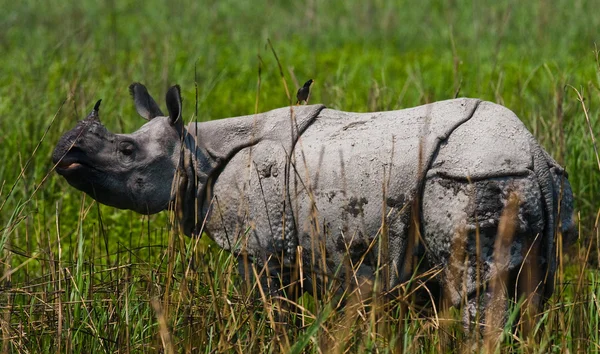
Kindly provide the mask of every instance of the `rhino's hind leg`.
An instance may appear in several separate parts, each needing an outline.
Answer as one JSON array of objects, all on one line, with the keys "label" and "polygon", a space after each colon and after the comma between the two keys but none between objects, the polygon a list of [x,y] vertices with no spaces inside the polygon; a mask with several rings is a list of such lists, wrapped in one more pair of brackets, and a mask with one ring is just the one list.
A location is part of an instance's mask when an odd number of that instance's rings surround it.
[{"label": "rhino's hind leg", "polygon": [[[539,185],[532,172],[528,175],[486,179],[472,182],[434,175],[426,180],[422,199],[422,229],[428,263],[432,266],[441,267],[442,271],[438,279],[444,292],[440,297],[445,299],[449,305],[463,306],[465,326],[475,323],[485,324],[486,313],[501,307],[504,313],[493,316],[502,320],[489,320],[501,326],[506,319],[507,300],[518,301],[524,295],[536,308],[540,303],[540,296],[543,292],[543,282],[547,261],[540,252],[544,228],[544,206]],[[514,205],[514,213],[507,213],[510,199]],[[497,300],[502,297],[504,305],[499,307]],[[512,229],[501,224],[511,221]]]}]

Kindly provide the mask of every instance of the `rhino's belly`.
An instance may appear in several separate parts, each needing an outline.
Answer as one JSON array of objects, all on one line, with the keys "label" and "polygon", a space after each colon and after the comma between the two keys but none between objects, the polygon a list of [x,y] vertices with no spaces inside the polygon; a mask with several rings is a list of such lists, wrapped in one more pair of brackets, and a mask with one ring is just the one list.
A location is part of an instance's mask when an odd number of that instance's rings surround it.
[{"label": "rhino's belly", "polygon": [[[298,230],[298,241],[303,250],[303,264],[309,264],[319,272],[333,274],[340,278],[356,275],[371,277],[385,264],[392,264],[389,277],[397,278],[399,263],[406,241],[408,207],[417,187],[419,168],[419,132],[422,128],[423,118],[420,114],[402,116],[397,112],[366,114],[353,114],[326,110],[305,132],[295,148],[293,170],[291,182],[294,212]],[[387,249],[384,253],[379,252],[381,245]],[[382,227],[382,220],[386,220],[386,228]],[[381,244],[383,234],[386,245]]]}]

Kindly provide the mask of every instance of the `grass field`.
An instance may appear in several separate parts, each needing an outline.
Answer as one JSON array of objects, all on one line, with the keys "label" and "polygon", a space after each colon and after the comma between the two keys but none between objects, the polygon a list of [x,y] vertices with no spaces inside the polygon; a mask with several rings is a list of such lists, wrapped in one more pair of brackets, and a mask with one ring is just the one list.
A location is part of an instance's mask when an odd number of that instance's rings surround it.
[{"label": "grass field", "polygon": [[316,1],[182,1],[175,3],[154,1],[0,1],[0,269],[0,324],[3,353],[243,352],[398,352],[434,353],[472,350],[479,344],[464,334],[455,309],[432,315],[411,306],[353,303],[347,311],[337,311],[333,302],[316,302],[307,297],[300,299],[302,327],[275,323],[269,302],[251,301],[240,292],[233,260],[204,238],[199,242],[173,233],[167,213],[146,217],[96,204],[53,172],[50,157],[58,138],[89,112],[96,100],[102,98],[102,120],[110,131],[131,132],[144,123],[134,111],[127,89],[132,81],[144,82],[156,98],[163,98],[168,86],[176,82],[182,86],[185,121],[203,121],[269,110],[289,103],[274,55],[266,42],[272,41],[291,92],[310,77],[316,79],[310,103],[321,102],[331,108],[360,112],[398,109],[458,96],[481,98],[506,105],[518,115],[550,154],[566,168],[575,194],[580,238],[563,250],[555,291],[529,337],[513,331],[509,320],[496,351],[596,353],[600,350],[600,232],[600,164],[593,139],[600,139],[600,64],[596,42],[600,46],[598,2],[573,0],[493,1]]}]

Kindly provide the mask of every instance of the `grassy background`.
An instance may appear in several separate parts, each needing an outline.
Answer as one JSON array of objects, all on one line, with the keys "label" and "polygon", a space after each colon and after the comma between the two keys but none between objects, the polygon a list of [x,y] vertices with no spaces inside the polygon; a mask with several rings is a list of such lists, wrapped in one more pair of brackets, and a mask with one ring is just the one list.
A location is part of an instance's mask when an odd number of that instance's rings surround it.
[{"label": "grassy background", "polygon": [[[50,154],[60,135],[85,116],[97,99],[103,98],[101,118],[111,131],[131,132],[143,123],[134,111],[126,88],[132,81],[144,82],[160,103],[168,86],[178,82],[183,88],[185,120],[207,120],[254,113],[257,95],[258,71],[261,66],[261,87],[257,97],[259,112],[288,104],[276,62],[266,43],[269,38],[276,49],[292,92],[308,78],[316,79],[311,102],[321,102],[331,108],[353,111],[392,110],[459,96],[478,97],[507,105],[521,118],[548,151],[567,168],[576,199],[582,233],[565,258],[559,277],[560,283],[534,339],[505,335],[501,348],[538,351],[597,350],[600,344],[598,266],[599,262],[597,217],[600,210],[600,168],[596,161],[590,130],[599,138],[600,68],[595,50],[600,24],[597,1],[560,0],[510,1],[320,1],[181,1],[177,3],[153,1],[0,1],[0,297],[3,352],[38,352],[56,348],[60,352],[153,352],[159,348],[247,351],[348,349],[385,351],[400,347],[410,351],[433,352],[462,348],[460,328],[444,328],[432,318],[412,310],[409,322],[396,314],[383,321],[375,310],[355,318],[306,301],[306,329],[273,325],[267,305],[249,303],[236,288],[230,258],[203,240],[201,244],[172,234],[166,213],[149,217],[97,205],[52,172]],[[575,91],[568,84],[582,92],[591,122],[588,127]],[[353,324],[346,331],[337,327],[343,320]],[[199,92],[195,116],[195,81]],[[190,259],[200,264],[190,271]]]}]

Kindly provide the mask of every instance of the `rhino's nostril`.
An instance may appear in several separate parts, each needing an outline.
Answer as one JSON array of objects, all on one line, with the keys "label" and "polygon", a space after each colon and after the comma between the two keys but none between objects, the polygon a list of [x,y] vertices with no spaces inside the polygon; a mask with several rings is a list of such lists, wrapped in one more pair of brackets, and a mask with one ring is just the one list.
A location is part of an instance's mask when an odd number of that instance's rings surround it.
[{"label": "rhino's nostril", "polygon": [[73,147],[70,147],[68,151],[69,153],[82,154],[84,153],[82,149],[76,146],[71,146]]}]

